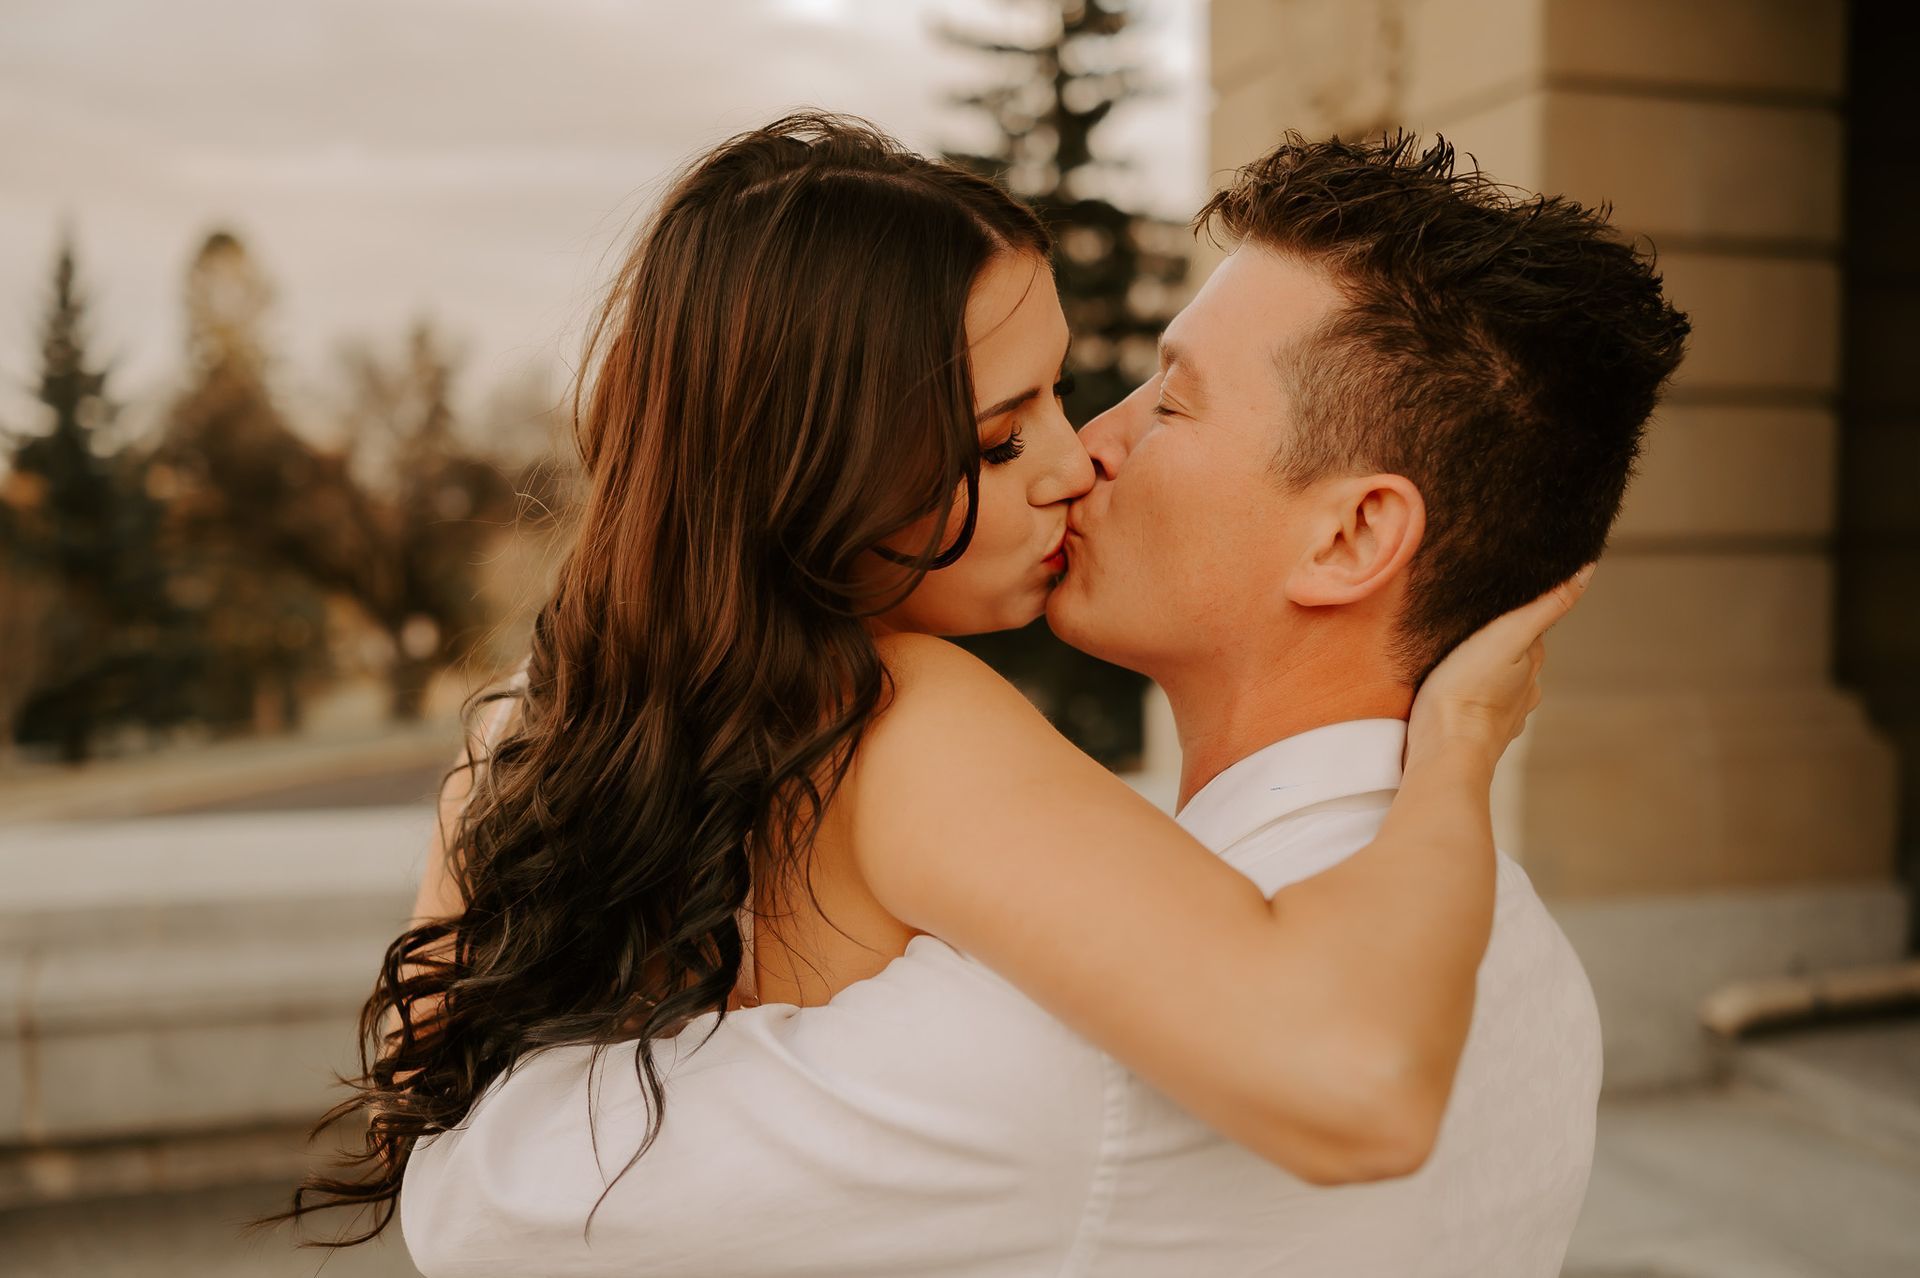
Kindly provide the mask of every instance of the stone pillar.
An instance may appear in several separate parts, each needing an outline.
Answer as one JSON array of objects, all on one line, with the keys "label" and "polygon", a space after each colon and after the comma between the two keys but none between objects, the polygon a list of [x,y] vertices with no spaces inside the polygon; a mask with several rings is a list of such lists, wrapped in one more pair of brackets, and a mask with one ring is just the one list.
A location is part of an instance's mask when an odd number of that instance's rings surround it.
[{"label": "stone pillar", "polygon": [[1693,1017],[1699,998],[1725,980],[1892,959],[1902,948],[1905,905],[1893,879],[1894,759],[1851,696],[1831,682],[1838,379],[1845,6],[1788,0],[1213,0],[1213,169],[1225,172],[1269,146],[1283,128],[1351,134],[1394,125],[1445,135],[1503,182],[1613,206],[1615,225],[1656,245],[1670,294],[1696,324],[1690,354],[1649,434],[1648,454],[1589,597],[1551,641],[1548,697],[1501,781],[1502,844],[1522,861],[1582,952],[1602,1005],[1612,1087],[1664,1084],[1705,1074],[1709,1058]]}]

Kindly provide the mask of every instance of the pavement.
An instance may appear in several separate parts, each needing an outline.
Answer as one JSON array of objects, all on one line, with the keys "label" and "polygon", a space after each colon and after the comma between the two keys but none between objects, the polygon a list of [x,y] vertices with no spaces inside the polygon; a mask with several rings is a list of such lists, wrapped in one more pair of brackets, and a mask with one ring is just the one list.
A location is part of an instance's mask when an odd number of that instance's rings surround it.
[{"label": "pavement", "polygon": [[1909,1278],[1920,1273],[1920,1151],[1900,1155],[1841,1136],[1775,1093],[1740,1086],[1716,1091],[1603,1102],[1596,1160],[1586,1203],[1566,1260],[1565,1278]]},{"label": "pavement", "polygon": [[58,1204],[0,1215],[0,1270],[10,1278],[315,1278],[419,1278],[399,1239],[397,1224],[378,1242],[334,1252],[293,1247],[286,1228],[243,1238],[242,1222],[287,1205],[287,1189],[277,1185],[242,1185],[186,1193]]}]

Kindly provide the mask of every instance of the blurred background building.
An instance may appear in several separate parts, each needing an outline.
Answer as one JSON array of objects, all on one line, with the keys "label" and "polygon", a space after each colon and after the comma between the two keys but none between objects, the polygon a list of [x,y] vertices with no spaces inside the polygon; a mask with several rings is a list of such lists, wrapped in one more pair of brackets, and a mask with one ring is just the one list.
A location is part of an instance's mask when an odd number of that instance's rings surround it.
[{"label": "blurred background building", "polygon": [[1920,1027],[1908,1017],[1735,1043],[1702,1031],[1702,1013],[1726,1030],[1766,1020],[1766,1012],[1911,994],[1916,768],[1920,768],[1920,462],[1910,344],[1920,333],[1910,167],[1898,159],[1905,67],[1895,30],[1905,5],[1757,0],[1212,0],[1210,167],[1218,173],[1259,152],[1283,125],[1322,135],[1401,125],[1444,133],[1504,182],[1612,205],[1616,225],[1657,245],[1670,294],[1695,320],[1692,350],[1650,432],[1649,454],[1587,601],[1555,635],[1547,699],[1502,775],[1501,842],[1521,860],[1580,950],[1600,998],[1611,1096],[1731,1080],[1712,1102],[1616,1101],[1603,1113],[1602,1154],[1573,1261],[1645,1274],[1892,1274],[1920,1265],[1920,1242],[1893,1205],[1913,1184],[1847,1152],[1857,1139],[1912,1165],[1920,1146]]},{"label": "blurred background building", "polygon": [[[274,1238],[235,1241],[229,1222],[272,1206],[305,1157],[298,1130],[324,1107],[379,951],[407,913],[462,695],[518,658],[574,493],[560,404],[577,327],[628,228],[666,173],[704,145],[802,102],[853,111],[1001,177],[1055,222],[1085,419],[1151,370],[1153,335],[1215,260],[1182,226],[1214,178],[1267,149],[1280,132],[1440,131],[1503,182],[1612,204],[1617,225],[1652,242],[1697,333],[1591,595],[1555,636],[1547,700],[1499,778],[1499,829],[1581,951],[1603,1008],[1609,1087],[1593,1189],[1567,1272],[1592,1278],[1920,1273],[1920,1045],[1911,907],[1920,866],[1913,794],[1920,761],[1920,428],[1908,349],[1920,334],[1911,172],[1900,145],[1903,6],[1862,0],[749,0],[730,5],[506,6],[461,0],[270,9],[218,0],[154,6],[16,4],[0,16],[0,372],[0,990],[0,1270],[10,1273],[295,1274],[319,1265]],[[1158,795],[1175,761],[1163,703],[1129,675],[1074,656],[1034,629],[980,647],[1086,747]],[[335,1274],[411,1273],[390,1244],[330,1259]]]}]

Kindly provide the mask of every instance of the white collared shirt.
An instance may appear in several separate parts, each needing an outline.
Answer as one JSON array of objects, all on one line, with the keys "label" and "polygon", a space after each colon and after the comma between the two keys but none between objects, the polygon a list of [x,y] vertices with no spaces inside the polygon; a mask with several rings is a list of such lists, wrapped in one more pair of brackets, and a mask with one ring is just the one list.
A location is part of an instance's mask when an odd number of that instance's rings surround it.
[{"label": "white collared shirt", "polygon": [[[1598,1019],[1584,971],[1517,865],[1501,856],[1493,936],[1481,968],[1473,1024],[1434,1156],[1411,1178],[1335,1189],[1309,1186],[1200,1124],[972,958],[923,935],[882,972],[810,1010],[777,1003],[701,1019],[657,1048],[668,1075],[666,1120],[655,1146],[615,1180],[643,1137],[647,1113],[631,1047],[609,1049],[592,1072],[593,1129],[588,1125],[589,1048],[540,1053],[488,1089],[462,1128],[422,1143],[408,1165],[401,1203],[402,1233],[426,1278],[478,1275],[900,1276],[1285,1275],[1307,1278],[1550,1278],[1557,1273],[1586,1188],[1600,1069]],[[1275,744],[1226,769],[1187,804],[1180,822],[1268,893],[1327,869],[1374,838],[1399,782],[1404,723],[1361,720],[1324,727]],[[586,1237],[586,1214],[611,1181]]]}]

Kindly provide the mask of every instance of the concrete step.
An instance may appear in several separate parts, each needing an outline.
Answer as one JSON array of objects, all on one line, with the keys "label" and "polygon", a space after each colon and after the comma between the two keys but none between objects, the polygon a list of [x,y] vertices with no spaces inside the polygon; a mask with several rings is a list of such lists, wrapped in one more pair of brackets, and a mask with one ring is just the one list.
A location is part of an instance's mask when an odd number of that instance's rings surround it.
[{"label": "concrete step", "polygon": [[1835,1024],[1756,1037],[1733,1045],[1728,1056],[1729,1071],[1736,1082],[1778,1094],[1809,1120],[1842,1137],[1900,1156],[1920,1160],[1920,1013],[1847,1024]]}]

